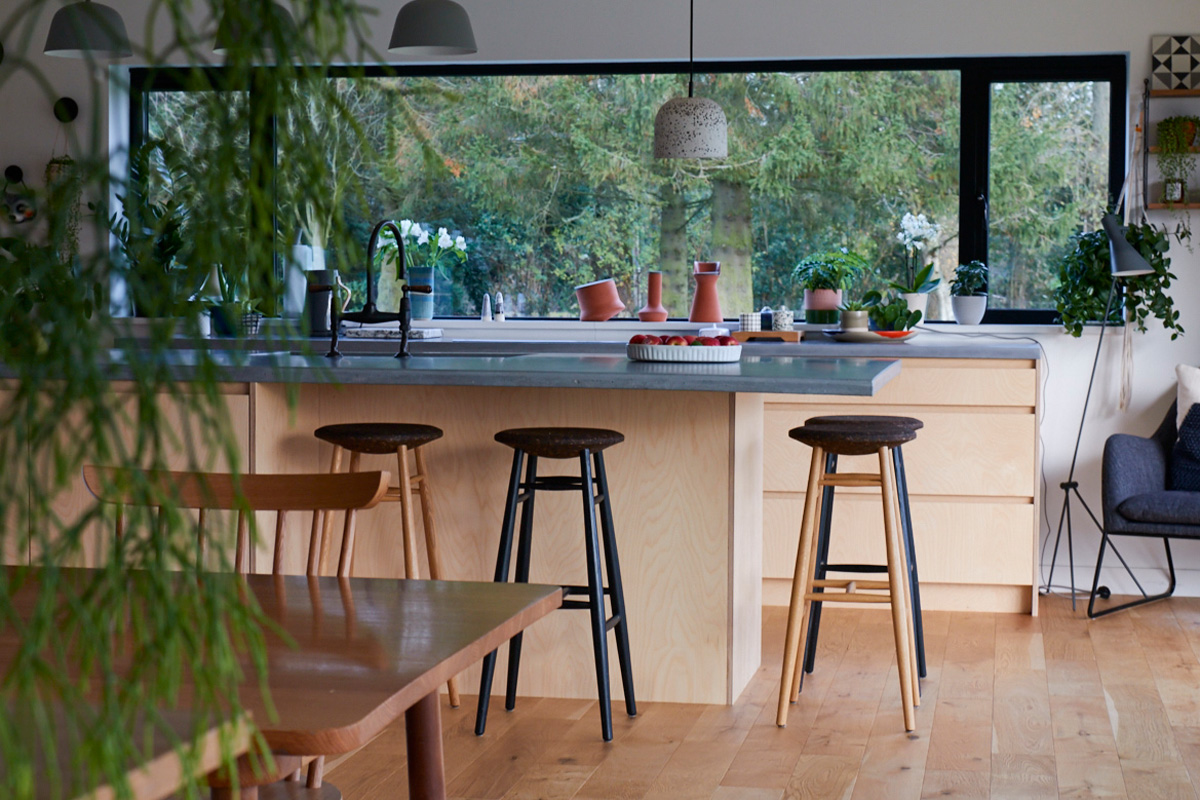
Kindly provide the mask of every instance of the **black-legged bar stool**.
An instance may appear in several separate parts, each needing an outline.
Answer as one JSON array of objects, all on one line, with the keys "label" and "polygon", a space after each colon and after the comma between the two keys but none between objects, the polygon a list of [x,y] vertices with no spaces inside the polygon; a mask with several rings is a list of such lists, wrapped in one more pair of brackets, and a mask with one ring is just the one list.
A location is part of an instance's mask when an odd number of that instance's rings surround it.
[{"label": "black-legged bar stool", "polygon": [[[585,600],[564,599],[563,608],[589,609],[590,615],[603,737],[606,742],[613,738],[607,631],[614,630],[627,714],[636,715],[625,605],[603,451],[625,439],[620,432],[604,429],[561,427],[544,427],[503,430],[495,435],[495,440],[514,449],[514,453],[494,579],[498,582],[508,581],[518,504],[521,510],[514,580],[528,583],[535,498],[537,490],[560,491],[578,490],[582,493],[588,584],[564,586],[566,596],[587,596]],[[495,649],[484,658],[475,731],[478,736],[484,734],[496,659]],[[511,711],[515,705],[522,639],[520,632],[510,640],[505,707]],[[538,458],[560,459],[579,458],[580,476],[537,476]],[[608,594],[613,616],[607,618],[604,596]],[[599,540],[603,540],[603,565]]]},{"label": "black-legged bar stool", "polygon": [[[443,437],[443,431],[435,426],[411,423],[368,422],[327,425],[319,428],[313,433],[316,437],[333,445],[330,473],[341,472],[345,451],[350,453],[348,472],[358,472],[361,455],[395,455],[398,468],[398,485],[391,487],[381,502],[400,502],[402,511],[401,540],[407,579],[420,579],[412,494],[417,493],[420,501],[430,578],[437,580],[445,579],[436,533],[436,522],[423,446]],[[332,518],[326,515],[319,564],[309,574],[326,574],[326,566],[330,556]],[[461,702],[455,677],[447,682],[450,705],[457,708]],[[411,451],[415,469],[410,468],[408,456]]]},{"label": "black-legged bar stool", "polygon": [[[896,481],[903,540],[908,568],[916,652],[919,678],[927,676],[917,561],[902,446],[897,444],[891,451]],[[887,573],[886,565],[840,564],[828,564],[833,502],[835,487],[829,484],[823,490],[817,549],[815,573],[817,579],[824,579],[828,572],[851,573]],[[923,422],[915,418],[873,415],[834,415],[810,418],[805,426],[875,426],[910,430],[914,432],[923,428]],[[814,668],[822,606],[819,600],[811,605],[804,665],[804,672],[811,674]],[[827,474],[836,473],[838,460],[837,453],[826,452],[825,470]]]},{"label": "black-legged bar stool", "polygon": [[[905,729],[910,731],[916,728],[915,710],[919,697],[913,617],[908,610],[911,604],[909,574],[901,538],[900,512],[892,449],[916,438],[915,428],[901,425],[826,422],[806,425],[788,431],[790,437],[813,448],[789,611],[776,724],[785,727],[789,708],[799,691],[802,668],[799,655],[805,650],[806,620],[811,602],[825,600],[862,603],[890,603]],[[887,559],[887,581],[816,578],[817,529],[826,486],[880,487]],[[847,456],[877,454],[879,473],[827,473],[826,454]]]}]

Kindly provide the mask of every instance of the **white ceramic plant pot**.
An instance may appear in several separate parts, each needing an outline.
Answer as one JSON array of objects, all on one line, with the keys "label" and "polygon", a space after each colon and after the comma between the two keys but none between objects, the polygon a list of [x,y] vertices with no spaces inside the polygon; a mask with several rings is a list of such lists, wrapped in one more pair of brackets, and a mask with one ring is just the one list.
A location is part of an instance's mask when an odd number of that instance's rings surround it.
[{"label": "white ceramic plant pot", "polygon": [[840,313],[840,328],[843,330],[866,330],[869,326],[869,312],[866,310],[842,310]]},{"label": "white ceramic plant pot", "polygon": [[922,322],[926,321],[926,313],[927,309],[928,295],[923,293],[901,293],[901,296],[907,304],[909,311],[920,311],[922,314]]},{"label": "white ceramic plant pot", "polygon": [[967,325],[979,325],[986,311],[988,298],[986,294],[977,296],[951,296],[951,302],[954,318],[958,324]]}]

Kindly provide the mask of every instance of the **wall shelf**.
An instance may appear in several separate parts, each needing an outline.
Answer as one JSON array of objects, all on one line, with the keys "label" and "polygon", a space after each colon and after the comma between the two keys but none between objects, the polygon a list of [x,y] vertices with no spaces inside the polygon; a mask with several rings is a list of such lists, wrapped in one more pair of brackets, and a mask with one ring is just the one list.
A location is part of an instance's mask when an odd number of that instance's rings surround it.
[{"label": "wall shelf", "polygon": [[1146,208],[1150,210],[1193,210],[1200,209],[1200,203],[1175,203],[1171,204],[1163,203],[1152,203],[1146,203]]}]

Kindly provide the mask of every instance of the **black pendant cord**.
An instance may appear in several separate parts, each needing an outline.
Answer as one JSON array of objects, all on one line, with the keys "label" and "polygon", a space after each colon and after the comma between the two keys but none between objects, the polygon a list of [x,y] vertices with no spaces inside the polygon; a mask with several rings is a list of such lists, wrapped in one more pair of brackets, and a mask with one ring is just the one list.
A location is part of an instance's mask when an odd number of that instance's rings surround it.
[{"label": "black pendant cord", "polygon": [[688,95],[689,99],[693,97],[694,65],[694,0],[689,0],[689,74]]}]

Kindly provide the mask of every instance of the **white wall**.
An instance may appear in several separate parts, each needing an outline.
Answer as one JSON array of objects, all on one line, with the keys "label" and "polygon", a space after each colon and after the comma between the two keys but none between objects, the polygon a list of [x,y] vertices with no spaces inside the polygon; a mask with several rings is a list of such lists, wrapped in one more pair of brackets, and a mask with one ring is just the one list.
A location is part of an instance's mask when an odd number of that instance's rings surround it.
[{"label": "white wall", "polygon": [[[695,49],[699,58],[836,58],[911,55],[1032,54],[1127,52],[1131,55],[1130,84],[1136,97],[1149,70],[1149,43],[1152,34],[1200,31],[1200,17],[1194,0],[1054,0],[1005,0],[914,0],[887,3],[880,0],[697,0]],[[687,57],[687,4],[626,0],[461,0],[471,15],[481,51],[471,61],[604,60],[670,59]],[[1190,336],[1173,343],[1159,328],[1135,339],[1136,377],[1132,409],[1123,415],[1116,407],[1120,337],[1107,335],[1076,474],[1088,503],[1099,514],[1099,459],[1105,436],[1116,431],[1149,434],[1162,417],[1174,387],[1173,367],[1180,362],[1196,363],[1200,321],[1200,256],[1177,246],[1170,252],[1179,281],[1172,290]],[[0,69],[0,167],[14,162],[39,182],[43,165],[52,155],[57,126],[49,109],[55,96],[67,93],[81,102],[83,139],[101,131],[105,109],[90,102],[89,75],[83,62],[45,58],[39,53],[54,5],[46,3],[32,23],[0,21],[0,39],[9,53]],[[1054,330],[1035,333],[1047,352],[1043,431],[1046,492],[1043,506],[1052,532],[1057,525],[1062,493],[1058,488],[1068,469],[1096,341],[1094,331],[1077,341]],[[1076,581],[1088,585],[1099,539],[1081,508],[1075,508]],[[1183,569],[1180,591],[1200,595],[1200,547],[1179,547],[1176,561]],[[107,0],[124,15],[132,37],[143,42],[150,0]],[[368,2],[381,11],[372,24],[373,46],[383,52],[399,2]],[[1122,551],[1152,581],[1158,580],[1159,548],[1126,544]],[[49,87],[40,87],[12,71],[22,56],[44,73]],[[167,46],[169,27],[159,18],[150,45],[159,51]],[[1118,591],[1129,585],[1116,571],[1105,579]],[[1056,583],[1066,583],[1064,571],[1056,573]],[[1154,221],[1172,221],[1163,214]]]}]

